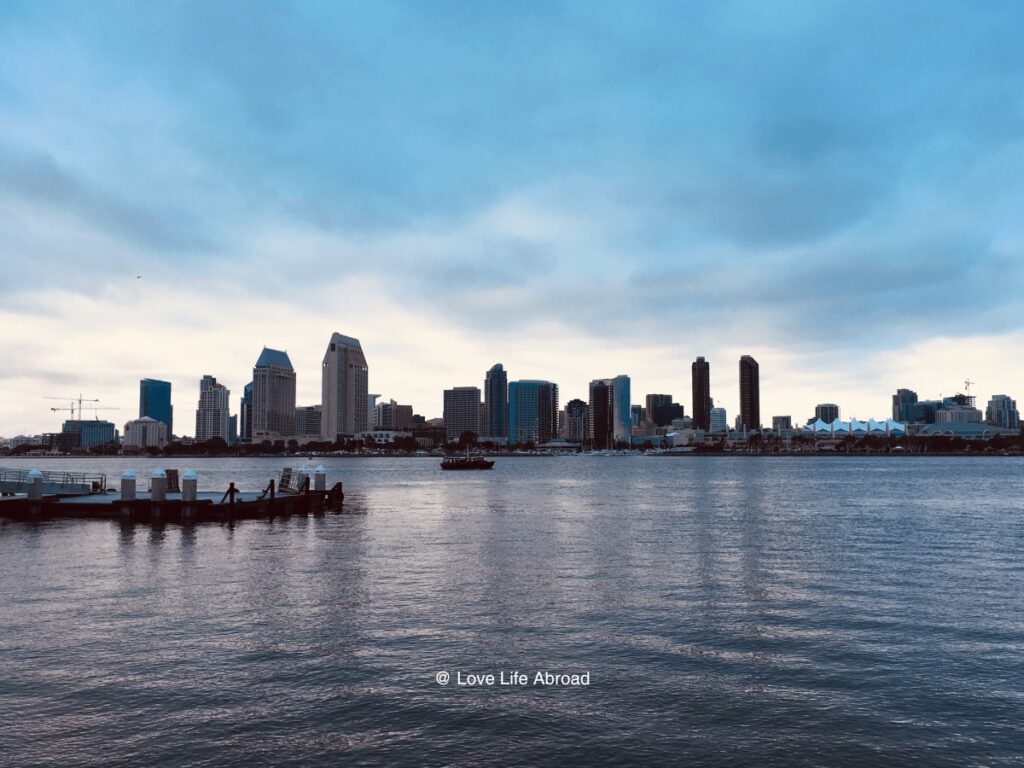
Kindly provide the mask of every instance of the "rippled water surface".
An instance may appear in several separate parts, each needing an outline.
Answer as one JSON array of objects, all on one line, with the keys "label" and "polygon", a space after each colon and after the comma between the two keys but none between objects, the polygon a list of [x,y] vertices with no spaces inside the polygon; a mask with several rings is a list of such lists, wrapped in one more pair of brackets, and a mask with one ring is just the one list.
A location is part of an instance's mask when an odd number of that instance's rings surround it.
[{"label": "rippled water surface", "polygon": [[[839,766],[1024,764],[1024,508],[1020,495],[1024,461],[998,458],[501,458],[492,472],[442,473],[431,459],[327,460],[330,480],[345,481],[345,514],[181,528],[75,521],[0,525],[0,764],[7,766],[498,765],[712,765]],[[260,487],[286,463],[275,459],[195,461],[202,487]],[[513,672],[591,673],[589,687],[457,686],[455,674]],[[52,461],[43,468],[148,469],[155,461]],[[440,670],[454,677],[446,687],[435,682]]]}]

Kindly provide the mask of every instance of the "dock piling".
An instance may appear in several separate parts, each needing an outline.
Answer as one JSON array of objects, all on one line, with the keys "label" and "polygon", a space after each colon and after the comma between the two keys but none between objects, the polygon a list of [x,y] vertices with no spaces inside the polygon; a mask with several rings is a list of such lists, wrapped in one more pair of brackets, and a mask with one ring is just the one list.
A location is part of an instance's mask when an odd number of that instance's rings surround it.
[{"label": "dock piling", "polygon": [[151,500],[150,513],[151,520],[155,522],[159,520],[161,516],[163,503],[166,499],[167,483],[167,476],[165,470],[158,468],[151,473],[151,483],[150,496]]},{"label": "dock piling", "polygon": [[34,468],[27,474],[28,484],[27,492],[29,500],[41,500],[43,491],[43,473],[39,468]]},{"label": "dock piling", "polygon": [[183,504],[181,510],[182,518],[190,520],[194,518],[196,510],[197,489],[198,479],[197,473],[191,469],[187,469],[182,476],[181,480],[182,490],[182,500]]},{"label": "dock piling", "polygon": [[189,501],[194,502],[197,497],[198,474],[193,470],[188,468],[182,476],[182,500],[187,502]]},{"label": "dock piling", "polygon": [[136,499],[136,477],[134,471],[127,469],[121,473],[121,501],[132,501]]},{"label": "dock piling", "polygon": [[167,476],[165,470],[158,468],[151,473],[151,498],[153,502],[162,502],[166,500],[167,482]]}]

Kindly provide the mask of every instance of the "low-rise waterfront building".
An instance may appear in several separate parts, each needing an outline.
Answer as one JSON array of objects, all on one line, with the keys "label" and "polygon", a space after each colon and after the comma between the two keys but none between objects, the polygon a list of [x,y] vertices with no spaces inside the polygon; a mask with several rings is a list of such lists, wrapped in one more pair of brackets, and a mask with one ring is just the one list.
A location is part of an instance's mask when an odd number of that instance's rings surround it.
[{"label": "low-rise waterfront building", "polygon": [[412,437],[413,433],[411,431],[382,429],[375,429],[375,430],[357,433],[355,438],[361,440],[365,443],[372,441],[373,443],[387,445],[394,444],[398,439]]},{"label": "low-rise waterfront building", "polygon": [[118,434],[115,426],[111,421],[97,420],[66,420],[63,424],[62,431],[59,437],[53,437],[48,441],[48,445],[59,450],[65,450],[69,448],[80,448],[84,449],[118,442]]},{"label": "low-rise waterfront building", "polygon": [[925,425],[916,433],[921,437],[941,437],[960,438],[966,440],[988,440],[998,437],[1015,437],[1020,434],[1019,430],[1009,429],[989,425],[979,421],[955,421]]},{"label": "low-rise waterfront building", "polygon": [[162,449],[168,442],[168,426],[163,422],[153,418],[144,416],[126,423],[124,427],[124,434],[122,444],[124,449],[134,449],[138,450],[149,447]]},{"label": "low-rise waterfront building", "polygon": [[942,424],[954,422],[983,422],[983,415],[981,411],[975,407],[962,405],[953,405],[953,406],[937,410],[935,414],[935,424]]},{"label": "low-rise waterfront building", "polygon": [[880,422],[870,418],[867,422],[854,419],[843,421],[838,418],[829,423],[819,419],[808,425],[801,433],[817,438],[828,437],[864,437],[868,436],[883,437],[901,437],[907,435],[907,424],[888,419]]}]

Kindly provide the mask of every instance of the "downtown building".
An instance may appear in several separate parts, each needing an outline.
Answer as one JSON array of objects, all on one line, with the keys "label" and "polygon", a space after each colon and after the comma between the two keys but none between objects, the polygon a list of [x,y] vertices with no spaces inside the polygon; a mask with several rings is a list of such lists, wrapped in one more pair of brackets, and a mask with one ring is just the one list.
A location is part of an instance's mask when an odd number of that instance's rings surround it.
[{"label": "downtown building", "polygon": [[393,400],[376,404],[372,425],[374,429],[405,431],[413,425],[413,407],[409,405],[402,405]]},{"label": "downtown building", "polygon": [[549,442],[557,436],[558,422],[558,385],[551,382],[539,380],[523,380],[508,383],[508,443],[522,445],[529,443],[540,444]]},{"label": "downtown building", "polygon": [[296,407],[295,412],[295,436],[307,440],[319,440],[321,435],[322,421],[322,405],[312,405]]},{"label": "downtown building", "polygon": [[630,401],[630,378],[624,374],[613,378],[592,380],[589,385],[589,401],[588,405],[589,437],[595,449],[601,450],[613,448],[618,444],[631,443],[632,427],[632,411]]},{"label": "downtown building", "polygon": [[757,362],[751,355],[745,355],[740,358],[739,365],[739,381],[740,411],[738,425],[743,431],[756,431],[761,429],[760,408],[759,367]]},{"label": "downtown building", "polygon": [[703,356],[699,356],[691,365],[692,389],[692,419],[693,429],[710,430],[710,413],[712,406],[712,400],[710,390],[710,366]]},{"label": "downtown building", "polygon": [[1006,395],[998,394],[991,397],[986,408],[985,423],[991,426],[1000,427],[1005,429],[1020,430],[1020,417],[1015,400]]},{"label": "downtown building", "polygon": [[166,381],[147,378],[140,380],[139,418],[151,418],[166,424],[168,437],[173,436],[173,407],[171,401],[171,383]]},{"label": "downtown building", "polygon": [[42,436],[48,448],[64,451],[76,449],[85,449],[117,443],[119,438],[115,425],[110,421],[96,419],[92,420],[73,419],[64,421],[61,433],[49,433]]},{"label": "downtown building", "polygon": [[239,430],[239,441],[247,443],[252,441],[252,412],[253,390],[253,383],[251,382],[244,386],[240,404],[239,419],[240,423]]},{"label": "downtown building", "polygon": [[335,332],[330,339],[322,365],[322,421],[321,440],[332,442],[345,438],[354,438],[357,434],[367,432],[370,427],[368,407],[368,365],[359,340]]},{"label": "downtown building", "polygon": [[892,397],[892,420],[897,422],[910,423],[915,422],[916,410],[916,406],[918,402],[918,396],[915,391],[905,388],[899,388]]},{"label": "downtown building", "polygon": [[918,401],[914,407],[914,423],[921,424],[979,422],[983,421],[983,415],[980,410],[975,407],[975,397],[957,393],[959,394],[937,400]]},{"label": "downtown building", "polygon": [[168,428],[164,422],[147,416],[143,416],[135,420],[130,421],[125,424],[122,445],[124,449],[131,449],[140,450],[147,447],[162,448],[168,443]]},{"label": "downtown building", "polygon": [[223,385],[217,382],[215,377],[205,374],[200,382],[200,392],[196,415],[195,442],[202,442],[218,437],[228,443],[231,439],[230,422],[230,391]]},{"label": "downtown building", "polygon": [[590,439],[589,424],[589,407],[587,403],[579,399],[573,399],[568,402],[564,409],[563,423],[560,430],[561,437],[570,442],[582,444]]},{"label": "downtown building", "polygon": [[728,434],[728,429],[727,410],[722,407],[711,407],[709,411],[709,432],[716,434]]},{"label": "downtown building", "polygon": [[486,373],[484,387],[484,399],[482,419],[482,429],[486,437],[495,438],[500,442],[508,437],[508,376],[501,363],[493,365]]},{"label": "downtown building", "polygon": [[285,440],[295,436],[296,377],[294,369],[286,352],[264,347],[253,369],[251,419],[251,441],[256,442]]},{"label": "downtown building", "polygon": [[817,422],[823,422],[830,423],[840,419],[840,408],[838,404],[830,403],[821,403],[816,405],[813,419],[808,420],[808,423]]},{"label": "downtown building", "polygon": [[470,432],[476,437],[480,437],[481,407],[481,393],[478,387],[466,386],[445,390],[443,396],[443,419],[448,441],[458,440],[463,433]]},{"label": "downtown building", "polygon": [[950,407],[941,408],[935,412],[934,424],[961,423],[983,423],[983,415],[981,411],[975,407],[957,404]]},{"label": "downtown building", "polygon": [[786,432],[794,430],[791,416],[787,415],[781,416],[772,416],[772,430],[776,432]]},{"label": "downtown building", "polygon": [[646,407],[646,418],[652,422],[657,427],[669,427],[673,421],[684,417],[684,408],[679,404],[674,402],[671,394],[648,394],[645,399]]},{"label": "downtown building", "polygon": [[367,396],[367,414],[369,428],[372,429],[379,426],[377,411],[377,399],[382,396],[379,394],[369,393]]}]

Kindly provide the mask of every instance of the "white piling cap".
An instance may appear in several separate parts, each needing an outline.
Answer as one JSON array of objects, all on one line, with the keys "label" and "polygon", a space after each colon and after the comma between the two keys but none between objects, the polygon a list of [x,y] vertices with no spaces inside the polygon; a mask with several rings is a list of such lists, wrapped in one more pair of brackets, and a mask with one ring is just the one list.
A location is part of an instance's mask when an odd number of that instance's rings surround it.
[{"label": "white piling cap", "polygon": [[166,473],[163,468],[158,468],[153,470],[151,474],[151,478],[159,479],[160,478],[166,478]]},{"label": "white piling cap", "polygon": [[125,480],[134,480],[136,476],[132,469],[124,469],[121,474],[121,478]]},{"label": "white piling cap", "polygon": [[325,467],[321,464],[320,464],[314,470],[316,474],[321,475],[325,475],[327,471],[326,471]]},{"label": "white piling cap", "polygon": [[34,468],[28,472],[28,478],[32,479],[43,478],[43,472],[38,468]]},{"label": "white piling cap", "polygon": [[197,473],[192,469],[188,469],[182,474],[181,479],[184,480],[196,480],[198,477]]}]

